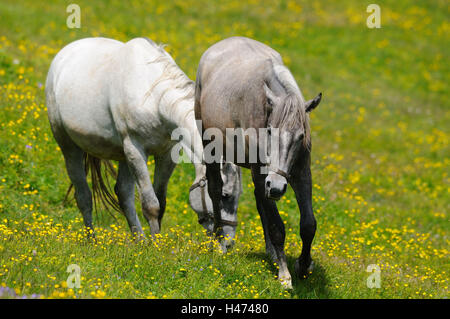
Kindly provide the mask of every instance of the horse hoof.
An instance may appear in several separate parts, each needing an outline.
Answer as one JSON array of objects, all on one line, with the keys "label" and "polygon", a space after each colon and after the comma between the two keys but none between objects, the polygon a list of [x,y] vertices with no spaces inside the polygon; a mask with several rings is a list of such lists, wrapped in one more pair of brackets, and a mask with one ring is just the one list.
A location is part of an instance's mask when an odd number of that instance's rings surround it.
[{"label": "horse hoof", "polygon": [[288,278],[280,278],[280,281],[284,289],[293,289],[291,277],[286,277]]},{"label": "horse hoof", "polygon": [[314,267],[314,263],[312,259],[309,260],[309,262],[305,261],[300,258],[299,257],[296,261],[295,266],[295,271],[299,278],[302,279],[306,279],[312,272]]}]

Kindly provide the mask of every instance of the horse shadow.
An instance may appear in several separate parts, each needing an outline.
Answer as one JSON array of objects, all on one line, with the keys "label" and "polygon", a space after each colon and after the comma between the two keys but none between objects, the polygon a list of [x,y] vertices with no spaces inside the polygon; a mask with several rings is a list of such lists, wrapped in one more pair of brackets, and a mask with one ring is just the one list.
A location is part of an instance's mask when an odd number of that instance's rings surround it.
[{"label": "horse shadow", "polygon": [[[307,279],[300,279],[296,274],[294,268],[297,257],[291,256],[287,256],[288,267],[292,277],[292,282],[293,288],[290,292],[292,297],[296,296],[300,298],[308,298],[312,299],[319,298],[330,298],[330,292],[328,289],[328,283],[329,281],[325,269],[319,264],[317,259],[314,259],[314,268],[312,273]],[[246,257],[252,261],[267,260],[270,258],[265,252],[250,252]],[[278,271],[271,261],[265,264],[266,269],[270,270],[275,276]]]}]

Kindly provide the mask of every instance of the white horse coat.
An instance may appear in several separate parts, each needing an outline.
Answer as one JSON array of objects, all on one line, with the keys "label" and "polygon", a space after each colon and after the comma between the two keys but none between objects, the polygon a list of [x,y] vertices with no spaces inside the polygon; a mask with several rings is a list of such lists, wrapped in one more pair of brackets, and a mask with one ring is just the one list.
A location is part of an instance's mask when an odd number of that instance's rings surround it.
[{"label": "white horse coat", "polygon": [[[124,160],[123,141],[128,138],[137,140],[149,156],[163,153],[176,143],[170,139],[171,131],[176,127],[186,127],[193,136],[197,135],[191,97],[193,93],[193,84],[188,78],[176,65],[172,58],[161,47],[142,38],[134,39],[126,43],[104,38],[89,38],[73,42],[61,50],[52,63],[47,80],[48,113],[50,118],[61,121],[67,133],[78,146],[90,154],[105,159]],[[193,148],[195,156],[201,159],[202,153],[201,138]],[[153,85],[166,75],[166,80],[159,83],[149,92]],[[172,67],[170,71],[175,71],[167,76],[167,64]],[[160,63],[149,63],[159,59]],[[185,145],[189,150],[192,145]],[[146,138],[142,140],[143,131]]]},{"label": "white horse coat", "polygon": [[[46,91],[48,114],[53,134],[63,153],[68,173],[75,189],[75,196],[86,226],[92,228],[92,197],[87,183],[84,169],[83,156],[88,155],[88,160],[115,160],[119,161],[119,170],[115,191],[118,197],[121,210],[125,213],[132,232],[143,233],[134,206],[134,182],[138,185],[143,213],[150,225],[152,235],[159,232],[161,219],[165,209],[167,182],[176,164],[171,160],[170,150],[177,141],[171,141],[171,131],[179,126],[189,131],[189,138],[182,139],[183,148],[194,161],[196,172],[195,184],[205,175],[205,168],[201,163],[203,148],[201,139],[195,122],[194,111],[194,84],[178,67],[174,61],[164,49],[149,39],[141,38],[134,39],[126,43],[104,38],[88,38],[73,42],[62,49],[56,56],[51,64],[46,83]],[[151,183],[146,163],[149,155],[155,155],[155,169],[154,184]]]}]

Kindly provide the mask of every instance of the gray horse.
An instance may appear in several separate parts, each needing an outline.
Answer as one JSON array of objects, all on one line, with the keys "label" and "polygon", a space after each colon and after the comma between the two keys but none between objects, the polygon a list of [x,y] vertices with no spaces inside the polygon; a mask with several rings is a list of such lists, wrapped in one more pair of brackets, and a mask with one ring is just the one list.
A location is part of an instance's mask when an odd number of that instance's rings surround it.
[{"label": "gray horse", "polygon": [[[201,58],[197,72],[195,99],[195,118],[201,121],[202,136],[205,131],[212,128],[219,129],[225,136],[227,128],[256,129],[266,128],[269,141],[258,133],[257,142],[258,149],[265,149],[270,141],[276,140],[279,147],[270,153],[268,158],[261,157],[258,150],[258,161],[249,162],[250,154],[249,138],[244,139],[245,160],[242,162],[232,159],[237,165],[251,169],[255,190],[256,205],[262,221],[267,251],[279,266],[279,278],[287,287],[291,287],[291,276],[288,270],[284,250],[285,230],[275,202],[285,193],[288,181],[294,190],[301,214],[300,233],[303,243],[302,252],[296,264],[296,271],[301,278],[306,277],[312,270],[313,265],[310,253],[311,245],[316,229],[316,222],[312,211],[310,157],[311,144],[308,113],[318,105],[321,99],[321,94],[312,100],[306,102],[291,73],[283,64],[282,59],[278,52],[257,41],[241,37],[233,37],[221,41],[210,47]],[[215,162],[207,163],[208,190],[212,200],[215,219],[215,232],[220,235],[223,231],[223,224],[220,220],[223,207],[222,192],[223,184],[220,177],[220,165]],[[228,153],[227,143],[231,142],[224,138],[222,152]],[[205,152],[211,140],[203,140]],[[268,172],[263,169],[268,161]],[[237,142],[233,150],[239,148]]]},{"label": "gray horse", "polygon": [[[194,84],[179,68],[171,57],[162,47],[145,38],[133,39],[126,43],[104,38],[88,38],[73,42],[62,49],[53,60],[46,80],[46,95],[49,120],[53,134],[64,156],[67,172],[75,190],[75,198],[87,228],[93,229],[92,221],[93,197],[86,179],[87,170],[91,169],[93,193],[124,214],[133,233],[142,235],[143,231],[135,209],[135,184],[137,184],[143,214],[149,224],[152,236],[159,232],[166,205],[166,194],[168,181],[176,165],[170,150],[179,142],[194,164],[196,176],[194,184],[204,186],[205,167],[202,163],[203,148],[194,117]],[[203,197],[206,203],[211,201],[207,192],[198,191],[199,187],[190,196],[192,208],[199,214],[199,220],[207,230],[211,227],[207,217],[212,215],[212,209],[197,199]],[[118,199],[112,194],[103,178],[101,167],[111,160],[119,161],[117,178],[114,191]],[[182,141],[171,140],[171,132],[180,127],[190,132]],[[146,161],[150,155],[154,155],[155,163],[154,179],[152,185]],[[236,170],[227,172],[226,177],[235,184],[237,174]],[[240,194],[235,193],[233,200],[237,202]],[[234,213],[223,211],[227,216]]]}]

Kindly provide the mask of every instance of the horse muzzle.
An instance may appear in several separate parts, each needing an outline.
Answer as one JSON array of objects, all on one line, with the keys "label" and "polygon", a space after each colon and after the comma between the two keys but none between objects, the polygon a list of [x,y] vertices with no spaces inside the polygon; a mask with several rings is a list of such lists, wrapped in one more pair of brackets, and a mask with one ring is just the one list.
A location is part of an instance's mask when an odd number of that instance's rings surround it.
[{"label": "horse muzzle", "polygon": [[284,176],[277,173],[269,173],[265,180],[265,192],[266,198],[273,200],[279,200],[285,193],[287,189],[287,178]]}]

